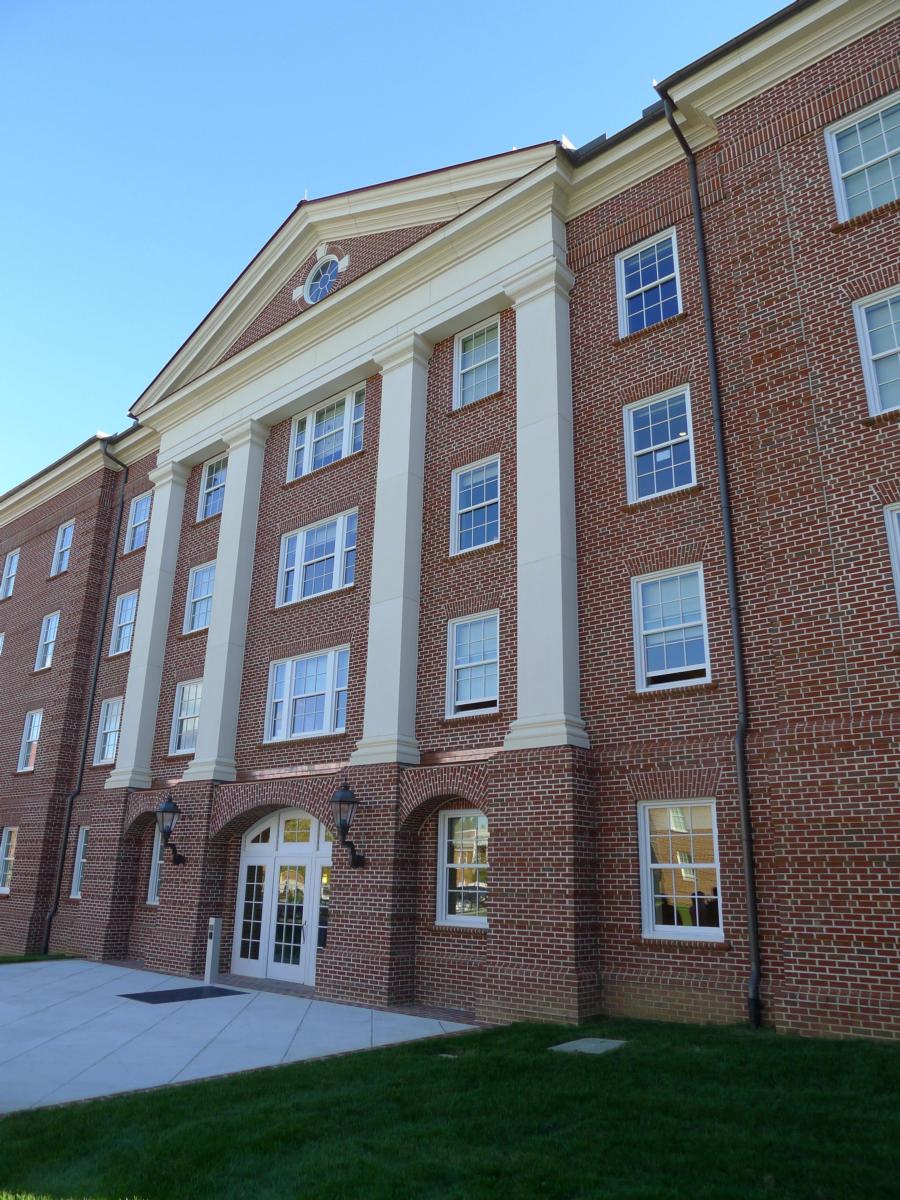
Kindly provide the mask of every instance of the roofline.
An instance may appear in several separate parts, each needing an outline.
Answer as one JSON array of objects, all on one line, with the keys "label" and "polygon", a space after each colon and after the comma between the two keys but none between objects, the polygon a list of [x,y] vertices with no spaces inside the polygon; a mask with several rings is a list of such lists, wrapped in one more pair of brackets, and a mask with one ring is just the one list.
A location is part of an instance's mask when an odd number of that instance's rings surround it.
[{"label": "roofline", "polygon": [[[712,64],[746,45],[761,35],[807,9],[815,6],[821,0],[796,0],[788,5],[662,80],[656,86],[667,91]],[[609,136],[603,134],[575,150],[564,150],[573,165],[580,166],[600,156],[608,150],[638,134],[658,121],[665,120],[662,102],[657,101],[646,108],[638,120]]]},{"label": "roofline", "polygon": [[302,200],[296,205],[234,279],[141,392],[129,407],[129,415],[134,416],[134,409],[186,347],[210,317],[235,288],[301,209],[305,209],[344,197],[363,193],[489,161],[537,149],[546,146],[560,147],[560,141],[551,139],[511,150],[466,160],[441,167],[330,194],[310,200]]},{"label": "roofline", "polygon": [[124,430],[107,436],[93,435],[35,473],[15,485],[0,495],[0,505],[53,471],[92,447],[100,443],[117,444],[138,431],[144,428],[139,422],[135,422]]}]

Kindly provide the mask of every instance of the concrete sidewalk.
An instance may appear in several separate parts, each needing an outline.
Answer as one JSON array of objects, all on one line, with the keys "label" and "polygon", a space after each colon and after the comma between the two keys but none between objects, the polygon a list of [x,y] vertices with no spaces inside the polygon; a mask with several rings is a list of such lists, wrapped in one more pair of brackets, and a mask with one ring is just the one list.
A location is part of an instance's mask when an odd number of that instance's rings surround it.
[{"label": "concrete sidewalk", "polygon": [[142,1003],[121,994],[178,989],[194,985],[194,980],[81,959],[0,965],[0,1113],[130,1091],[437,1036],[474,1028],[454,1022],[254,990],[237,995],[169,1003]]}]

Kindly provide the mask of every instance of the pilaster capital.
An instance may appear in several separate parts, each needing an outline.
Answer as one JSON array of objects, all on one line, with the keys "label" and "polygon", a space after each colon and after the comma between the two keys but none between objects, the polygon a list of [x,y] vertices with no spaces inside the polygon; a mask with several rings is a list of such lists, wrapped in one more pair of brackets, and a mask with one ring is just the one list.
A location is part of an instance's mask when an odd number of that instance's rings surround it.
[{"label": "pilaster capital", "polygon": [[427,366],[432,352],[432,344],[420,334],[413,332],[401,336],[388,343],[374,354],[382,374],[414,362],[422,366]]},{"label": "pilaster capital", "polygon": [[553,291],[567,300],[576,277],[563,260],[561,250],[555,246],[553,255],[522,271],[504,282],[504,290],[513,302],[514,307],[518,308]]},{"label": "pilaster capital", "polygon": [[167,486],[185,487],[190,473],[190,468],[186,463],[171,461],[159,465],[150,471],[148,477],[155,489]]},{"label": "pilaster capital", "polygon": [[257,420],[248,418],[231,427],[221,435],[229,450],[234,451],[247,444],[261,447],[265,445],[271,429]]}]

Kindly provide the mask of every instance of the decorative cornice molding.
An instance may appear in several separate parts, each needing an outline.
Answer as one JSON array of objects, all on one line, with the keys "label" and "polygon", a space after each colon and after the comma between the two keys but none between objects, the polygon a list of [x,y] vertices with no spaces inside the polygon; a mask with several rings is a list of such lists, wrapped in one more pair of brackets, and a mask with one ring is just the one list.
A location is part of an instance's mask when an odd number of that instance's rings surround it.
[{"label": "decorative cornice molding", "polygon": [[516,308],[553,291],[567,299],[575,282],[575,275],[565,263],[565,248],[554,247],[554,255],[512,277],[504,283],[504,290]]},{"label": "decorative cornice molding", "polygon": [[398,338],[389,343],[382,349],[375,352],[374,356],[382,374],[414,362],[427,367],[432,352],[433,344],[423,336],[417,333],[411,333]]},{"label": "decorative cornice molding", "polygon": [[158,488],[171,485],[184,487],[189,477],[191,468],[188,464],[172,461],[161,464],[150,471],[148,477],[154,488]]}]

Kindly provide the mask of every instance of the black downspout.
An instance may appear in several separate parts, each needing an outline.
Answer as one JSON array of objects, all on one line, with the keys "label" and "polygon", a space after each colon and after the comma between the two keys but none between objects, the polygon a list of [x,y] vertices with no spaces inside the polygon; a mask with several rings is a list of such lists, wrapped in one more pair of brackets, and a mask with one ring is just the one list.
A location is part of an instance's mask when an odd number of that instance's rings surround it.
[{"label": "black downspout", "polygon": [[89,747],[91,720],[96,694],[105,631],[114,581],[114,574],[121,529],[129,470],[127,465],[108,450],[110,438],[102,439],[102,456],[121,468],[122,474],[109,565],[100,617],[95,651],[86,703],[83,735],[78,769],[73,790],[67,795],[64,820],[57,866],[53,902],[45,920],[41,954],[49,953],[52,924],[59,908],[74,802],[81,792]]},{"label": "black downspout", "polygon": [[721,517],[722,521],[737,705],[737,721],[734,740],[736,775],[739,801],[746,899],[750,972],[747,987],[748,1016],[752,1028],[759,1028],[761,1019],[760,981],[761,975],[757,898],[753,852],[753,831],[751,817],[746,745],[748,717],[742,629],[731,504],[721,406],[721,400],[704,226],[695,155],[675,119],[673,102],[662,86],[653,84],[663,104],[666,119],[681,147],[687,161],[700,284],[715,442]]}]

